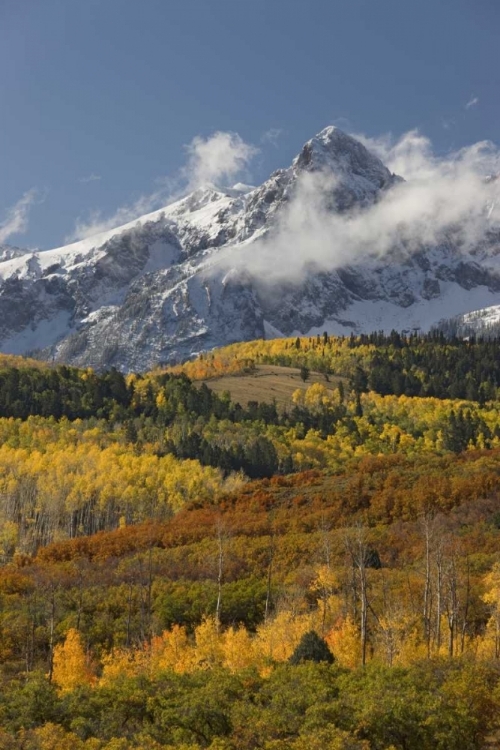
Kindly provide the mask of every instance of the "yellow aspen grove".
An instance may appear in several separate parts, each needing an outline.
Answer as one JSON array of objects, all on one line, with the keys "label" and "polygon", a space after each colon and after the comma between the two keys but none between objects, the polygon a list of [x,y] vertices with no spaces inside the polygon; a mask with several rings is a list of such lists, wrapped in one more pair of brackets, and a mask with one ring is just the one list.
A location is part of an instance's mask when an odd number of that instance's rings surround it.
[{"label": "yellow aspen grove", "polygon": [[304,634],[314,628],[313,618],[308,614],[296,614],[282,609],[274,618],[258,626],[255,645],[265,659],[273,661],[287,661],[295,650]]},{"label": "yellow aspen grove", "polygon": [[351,617],[349,616],[342,620],[325,636],[325,640],[340,665],[346,667],[353,669],[357,667],[361,662],[361,646],[359,629]]},{"label": "yellow aspen grove", "polygon": [[422,648],[418,648],[419,644],[416,631],[415,617],[400,608],[395,607],[379,617],[377,623],[378,628],[377,637],[377,644],[380,650],[379,656],[383,658],[389,666],[408,662],[408,660],[425,657],[425,652]]},{"label": "yellow aspen grove", "polygon": [[310,589],[318,595],[317,603],[318,609],[321,614],[321,629],[322,635],[332,627],[334,620],[338,619],[342,604],[340,597],[333,592],[338,586],[338,575],[327,565],[318,565],[315,571],[316,575],[311,584]]},{"label": "yellow aspen grove", "polygon": [[196,654],[196,660],[199,668],[210,669],[221,664],[223,657],[220,629],[220,624],[216,617],[212,616],[205,616],[200,624],[195,630]]},{"label": "yellow aspen grove", "polygon": [[223,665],[232,672],[236,673],[244,669],[255,665],[257,660],[254,651],[254,645],[251,637],[246,629],[243,626],[238,628],[231,627],[224,632],[222,640],[223,658]]},{"label": "yellow aspen grove", "polygon": [[72,691],[78,686],[86,684],[93,684],[95,679],[88,665],[88,661],[84,650],[79,632],[72,627],[68,632],[65,640],[63,644],[59,644],[54,648],[53,667],[53,680],[63,693]]},{"label": "yellow aspen grove", "polygon": [[153,637],[151,644],[151,670],[153,674],[160,671],[168,670],[172,670],[178,673],[190,672],[194,669],[195,663],[195,658],[194,649],[189,642],[185,627],[176,624],[169,630],[164,631],[161,636]]}]

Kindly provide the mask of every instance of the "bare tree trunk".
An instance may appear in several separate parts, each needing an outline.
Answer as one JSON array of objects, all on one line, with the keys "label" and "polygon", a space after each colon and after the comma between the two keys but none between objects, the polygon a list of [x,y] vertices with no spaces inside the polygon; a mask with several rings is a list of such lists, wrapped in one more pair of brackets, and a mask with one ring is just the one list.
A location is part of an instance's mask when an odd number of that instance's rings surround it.
[{"label": "bare tree trunk", "polygon": [[25,656],[26,672],[29,673],[31,669],[34,658],[34,648],[36,624],[36,591],[34,594],[35,603],[33,605],[32,597],[28,597],[26,639],[26,651]]},{"label": "bare tree trunk", "polygon": [[456,648],[455,643],[459,606],[458,595],[458,575],[456,565],[455,551],[450,547],[449,556],[444,567],[445,601],[445,608],[448,625],[448,654],[450,658],[454,657]]},{"label": "bare tree trunk", "polygon": [[424,636],[427,647],[427,658],[430,658],[431,642],[431,541],[432,533],[429,516],[426,514],[423,521],[423,527],[425,546],[425,578],[424,589],[423,616]]},{"label": "bare tree trunk", "polygon": [[[328,574],[330,574],[331,568],[331,545],[329,535],[329,531],[323,516],[321,525],[323,548],[325,564]],[[328,597],[331,590],[325,581],[322,588],[323,609],[322,616],[322,636],[324,637],[326,630],[326,620],[328,601]]]},{"label": "bare tree trunk", "polygon": [[81,620],[83,609],[83,597],[84,593],[85,573],[89,574],[88,573],[88,567],[87,562],[82,559],[79,561],[78,574],[78,595],[77,614],[76,629],[80,631]]},{"label": "bare tree trunk", "polygon": [[52,681],[53,669],[54,638],[55,620],[55,594],[54,587],[51,587],[50,596],[50,608],[49,631],[49,668],[48,677],[50,683]]},{"label": "bare tree trunk", "polygon": [[322,522],[321,526],[324,558],[326,566],[329,572],[331,568],[331,542],[329,534],[330,528],[328,527],[324,518],[322,518]]},{"label": "bare tree trunk", "polygon": [[218,551],[218,562],[217,585],[218,592],[215,615],[217,628],[218,630],[220,627],[220,617],[222,601],[223,565],[224,567],[224,549],[223,528],[221,519],[219,518],[216,524],[217,545]]},{"label": "bare tree trunk", "polygon": [[360,614],[361,634],[362,660],[362,666],[365,666],[366,662],[367,638],[367,616],[368,612],[367,589],[365,558],[362,550],[360,548],[359,563],[358,561],[360,582],[360,598],[361,610]]},{"label": "bare tree trunk", "polygon": [[360,631],[362,667],[366,664],[368,634],[367,624],[368,622],[368,608],[369,606],[367,592],[368,591],[367,582],[366,565],[368,552],[368,548],[365,530],[360,524],[352,535],[347,534],[344,538],[344,542],[351,559],[353,575],[353,590],[356,586],[356,578],[358,579],[359,585],[360,619]]},{"label": "bare tree trunk", "polygon": [[147,595],[147,606],[146,610],[147,616],[147,640],[149,644],[151,642],[152,634],[152,594],[153,576],[152,553],[152,547],[151,544],[149,548],[148,559],[148,572]]},{"label": "bare tree trunk", "polygon": [[441,646],[441,626],[442,604],[442,589],[443,567],[442,550],[439,544],[436,554],[436,636],[435,634],[436,649],[438,654]]}]

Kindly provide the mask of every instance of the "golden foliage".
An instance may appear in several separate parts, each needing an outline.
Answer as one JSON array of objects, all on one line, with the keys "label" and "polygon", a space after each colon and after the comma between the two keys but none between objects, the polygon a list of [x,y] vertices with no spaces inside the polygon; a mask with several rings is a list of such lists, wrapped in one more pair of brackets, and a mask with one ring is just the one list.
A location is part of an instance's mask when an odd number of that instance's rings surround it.
[{"label": "golden foliage", "polygon": [[195,665],[195,657],[193,649],[189,641],[185,628],[175,624],[171,629],[163,632],[161,636],[156,637],[152,639],[150,651],[150,669],[154,673],[165,670],[171,670],[178,673],[191,672]]},{"label": "golden foliage", "polygon": [[340,619],[336,625],[326,634],[325,639],[337,661],[341,666],[353,669],[357,667],[361,662],[361,641],[359,628],[349,614],[346,618]]},{"label": "golden foliage", "polygon": [[265,661],[287,661],[293,653],[304,634],[313,628],[314,622],[314,616],[309,614],[299,614],[283,609],[272,618],[258,626],[255,642],[255,649]]},{"label": "golden foliage", "polygon": [[95,681],[94,675],[89,667],[89,661],[84,650],[79,632],[72,627],[68,632],[64,643],[58,645],[54,648],[53,661],[53,680],[63,693],[72,691],[78,686],[86,684],[93,684]]}]

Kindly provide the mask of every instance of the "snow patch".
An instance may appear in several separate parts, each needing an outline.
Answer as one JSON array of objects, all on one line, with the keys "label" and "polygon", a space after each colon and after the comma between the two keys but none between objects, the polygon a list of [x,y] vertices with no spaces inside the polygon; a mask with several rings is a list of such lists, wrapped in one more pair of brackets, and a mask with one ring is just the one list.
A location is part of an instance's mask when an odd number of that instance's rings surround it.
[{"label": "snow patch", "polygon": [[21,331],[2,343],[2,351],[9,354],[21,355],[31,351],[51,347],[67,334],[71,315],[67,312],[61,311],[49,320],[41,320],[36,326],[28,326]]},{"label": "snow patch", "polygon": [[[485,307],[493,303],[500,304],[500,292],[492,292],[486,287],[479,286],[469,290],[464,289],[455,283],[441,283],[441,296],[430,300],[420,300],[407,308],[382,300],[356,301],[344,310],[338,317],[326,320],[323,325],[311,328],[306,335],[311,336],[326,332],[331,335],[340,335],[366,333],[381,331],[388,333],[392,330],[416,330],[427,333],[438,321],[473,311],[481,307]],[[292,335],[304,335],[295,331]]]}]

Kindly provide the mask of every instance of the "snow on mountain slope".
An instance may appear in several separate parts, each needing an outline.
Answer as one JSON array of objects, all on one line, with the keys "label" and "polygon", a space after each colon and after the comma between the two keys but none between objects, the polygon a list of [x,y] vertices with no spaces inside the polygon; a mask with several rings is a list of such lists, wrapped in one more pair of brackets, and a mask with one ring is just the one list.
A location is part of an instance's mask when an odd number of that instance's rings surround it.
[{"label": "snow on mountain slope", "polygon": [[495,305],[493,306],[487,307],[481,310],[477,310],[463,315],[464,322],[471,324],[480,319],[482,326],[487,327],[500,323],[500,305]]},{"label": "snow on mountain slope", "polygon": [[500,304],[496,304],[471,311],[465,314],[457,314],[453,316],[442,317],[433,327],[437,330],[441,331],[450,336],[456,336],[464,338],[472,336],[480,336],[491,337],[500,335]]},{"label": "snow on mountain slope", "polygon": [[[360,333],[369,333],[375,330],[389,333],[393,330],[416,332],[427,332],[433,328],[440,328],[439,322],[455,316],[459,310],[473,306],[483,305],[499,299],[499,295],[479,286],[469,290],[455,283],[444,283],[441,288],[440,296],[430,300],[422,299],[405,308],[385,300],[365,300],[353,303],[346,313],[346,320],[325,320],[324,324],[310,330],[307,335],[315,335],[326,330],[330,335],[345,335],[347,326]],[[493,311],[496,310],[500,321],[500,306],[485,308],[491,312],[491,322],[493,322]],[[475,314],[469,313],[464,319]]]},{"label": "snow on mountain slope", "polygon": [[0,245],[0,262],[6,261],[26,254],[29,252],[28,250],[8,245]]},{"label": "snow on mountain slope", "polygon": [[[350,216],[369,209],[402,182],[356,139],[330,126],[306,143],[289,168],[276,171],[257,188],[240,184],[226,190],[209,185],[131,223],[55,250],[0,254],[0,348],[5,352],[26,353],[38,349],[40,356],[74,364],[140,370],[238,340],[327,330],[337,333],[398,328],[428,328],[439,319],[500,302],[500,238],[492,232],[486,241],[466,251],[452,238],[444,235],[438,243],[407,252],[401,242],[380,258],[374,254],[326,270],[307,263],[299,279],[283,280],[287,276],[273,273],[273,263],[284,262],[272,254],[281,220],[293,202],[302,179],[316,174],[328,177],[324,211],[330,216]],[[264,245],[269,257],[269,273],[256,275],[249,265],[233,262],[237,257],[251,259]]]}]

